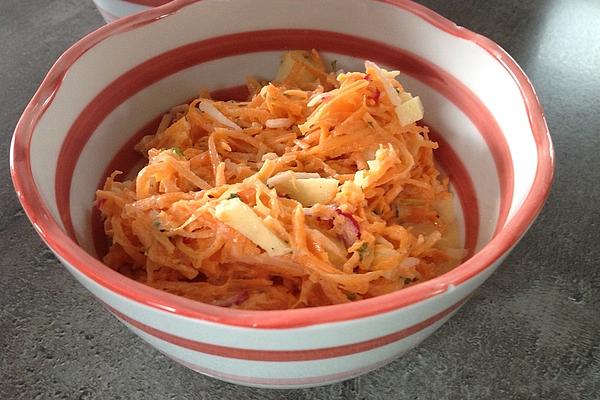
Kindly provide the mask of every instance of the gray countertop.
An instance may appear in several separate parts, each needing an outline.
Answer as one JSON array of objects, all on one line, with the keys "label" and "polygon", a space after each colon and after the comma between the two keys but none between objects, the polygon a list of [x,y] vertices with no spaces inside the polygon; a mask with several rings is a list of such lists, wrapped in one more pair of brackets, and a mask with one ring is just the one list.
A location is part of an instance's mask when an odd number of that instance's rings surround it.
[{"label": "gray countertop", "polygon": [[421,2],[466,27],[490,37],[506,49],[526,71],[537,90],[545,110],[556,149],[557,170],[552,192],[540,217],[503,265],[456,315],[422,345],[394,363],[351,381],[314,389],[290,391],[272,391],[240,387],[199,375],[170,361],[137,338],[99,305],[64,269],[36,235],[14,195],[8,168],[9,141],[17,119],[52,63],[71,44],[103,23],[90,0],[1,0],[0,5],[0,152],[4,159],[0,174],[0,255],[0,399],[66,398],[70,399],[444,399],[600,399],[600,246],[598,242],[600,198],[600,0],[427,0]]}]

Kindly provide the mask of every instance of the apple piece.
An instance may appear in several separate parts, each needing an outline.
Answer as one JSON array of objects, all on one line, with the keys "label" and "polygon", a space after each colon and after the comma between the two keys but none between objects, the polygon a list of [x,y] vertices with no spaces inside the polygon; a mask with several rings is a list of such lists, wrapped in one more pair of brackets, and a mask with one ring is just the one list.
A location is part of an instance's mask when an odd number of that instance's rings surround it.
[{"label": "apple piece", "polygon": [[283,185],[287,185],[294,180],[298,179],[315,178],[320,178],[320,175],[317,173],[310,173],[289,171],[285,171],[277,174],[269,178],[266,182],[268,186],[273,187]]},{"label": "apple piece", "polygon": [[395,109],[397,115],[401,126],[405,126],[418,121],[422,119],[424,114],[424,109],[420,98],[417,96],[409,100],[404,102]]},{"label": "apple piece", "polygon": [[261,218],[256,215],[252,209],[238,198],[232,198],[230,199],[221,201],[216,207],[215,212],[215,217],[222,222],[239,232],[267,252],[269,256],[279,256],[291,253],[293,249],[266,227]]},{"label": "apple piece", "polygon": [[297,192],[289,195],[294,198],[307,207],[310,207],[318,203],[327,204],[331,202],[335,196],[338,188],[339,182],[337,179],[331,178],[310,178],[306,179],[297,179],[296,184]]},{"label": "apple piece", "polygon": [[[292,71],[295,65],[298,61],[296,60],[304,60],[305,62],[318,69],[321,67],[314,63],[310,52],[301,50],[296,50],[292,51],[289,51],[283,54],[281,58],[281,62],[277,73],[275,81],[282,82],[286,80]],[[306,68],[302,68],[302,70],[294,80],[296,83],[304,83],[313,82],[317,77],[313,72]]]},{"label": "apple piece", "polygon": [[401,98],[402,103],[406,102],[412,99],[413,99],[413,97],[411,93],[407,92],[400,92],[399,94],[400,100]]}]

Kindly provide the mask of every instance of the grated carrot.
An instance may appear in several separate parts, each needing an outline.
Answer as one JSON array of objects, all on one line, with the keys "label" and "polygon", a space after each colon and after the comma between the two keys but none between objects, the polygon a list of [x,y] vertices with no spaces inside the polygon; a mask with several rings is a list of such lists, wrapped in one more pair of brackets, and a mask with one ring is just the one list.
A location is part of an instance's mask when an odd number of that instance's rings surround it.
[{"label": "grated carrot", "polygon": [[[105,219],[105,231],[113,244],[102,260],[115,270],[157,289],[223,307],[266,310],[308,307],[343,303],[378,296],[437,276],[458,264],[465,255],[458,242],[447,179],[442,179],[433,159],[437,144],[429,139],[427,127],[406,121],[419,120],[419,107],[410,107],[412,114],[403,115],[402,102],[415,99],[395,80],[396,72],[389,72],[368,61],[365,72],[329,73],[319,53],[314,52],[294,51],[285,54],[276,82],[263,83],[248,77],[249,100],[241,102],[211,100],[208,93],[188,104],[176,106],[164,116],[156,132],[143,138],[135,148],[147,157],[147,163],[134,180],[117,182],[118,170],[107,178],[103,189],[96,192],[96,204]],[[280,248],[276,253],[267,253],[265,238],[251,237],[251,227],[236,224],[235,218],[223,220],[224,204],[233,206],[226,211],[235,213],[238,199]],[[298,174],[278,175],[274,181],[269,179],[285,170]],[[310,205],[299,202],[309,195]],[[330,191],[337,181],[337,193]],[[297,190],[309,191],[299,196]]]}]

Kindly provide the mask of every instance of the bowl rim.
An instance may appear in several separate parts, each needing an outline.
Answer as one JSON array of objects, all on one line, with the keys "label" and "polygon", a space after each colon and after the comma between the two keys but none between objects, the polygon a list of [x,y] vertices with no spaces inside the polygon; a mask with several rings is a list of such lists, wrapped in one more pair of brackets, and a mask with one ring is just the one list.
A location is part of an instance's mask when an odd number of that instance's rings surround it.
[{"label": "bowl rim", "polygon": [[365,318],[410,306],[450,290],[489,268],[512,248],[527,230],[541,210],[550,190],[554,171],[554,150],[542,107],[531,83],[523,71],[509,54],[493,41],[456,24],[426,7],[409,0],[366,0],[381,2],[401,8],[437,28],[458,38],[472,42],[488,52],[512,77],[522,96],[535,142],[538,156],[535,177],[527,196],[517,211],[487,244],[466,261],[447,273],[433,279],[402,290],[358,302],[302,309],[269,311],[255,311],[231,309],[209,305],[160,291],[132,280],[107,267],[82,249],[63,231],[51,215],[35,185],[29,157],[30,144],[34,129],[56,94],[63,76],[79,57],[102,41],[112,36],[156,21],[174,13],[186,6],[204,0],[175,0],[164,5],[117,20],[90,33],[78,41],[60,56],[45,77],[17,123],[10,146],[10,171],[17,195],[27,216],[42,239],[60,259],[100,286],[133,302],[188,318],[244,328],[287,329]]}]

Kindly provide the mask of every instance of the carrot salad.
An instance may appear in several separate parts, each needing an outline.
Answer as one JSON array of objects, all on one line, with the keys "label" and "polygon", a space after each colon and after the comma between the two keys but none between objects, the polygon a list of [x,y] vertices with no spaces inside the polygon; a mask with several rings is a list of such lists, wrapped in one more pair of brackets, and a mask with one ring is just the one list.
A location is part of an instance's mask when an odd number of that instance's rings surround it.
[{"label": "carrot salad", "polygon": [[248,79],[249,98],[244,102],[212,100],[207,92],[188,104],[176,106],[164,116],[156,132],[143,138],[136,147],[148,160],[133,180],[117,181],[120,171],[114,171],[96,195],[96,204],[104,219],[104,229],[112,245],[102,261],[112,268],[146,285],[194,300],[225,307],[262,310],[287,309],[347,303],[386,294],[438,276],[457,265],[465,255],[458,239],[451,192],[434,162],[434,150],[439,146],[428,138],[428,128],[417,123],[424,115],[420,99],[405,91],[396,78],[398,74],[366,60],[364,72],[329,71],[317,51],[290,51],[283,55],[277,77],[271,82]]}]

